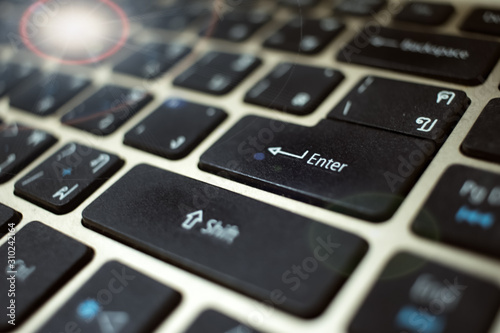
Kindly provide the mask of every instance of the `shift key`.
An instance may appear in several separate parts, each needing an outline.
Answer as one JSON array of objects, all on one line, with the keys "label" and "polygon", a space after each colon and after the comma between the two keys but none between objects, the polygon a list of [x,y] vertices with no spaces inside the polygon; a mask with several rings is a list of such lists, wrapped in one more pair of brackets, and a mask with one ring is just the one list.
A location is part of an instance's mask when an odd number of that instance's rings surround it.
[{"label": "shift key", "polygon": [[340,61],[381,68],[413,74],[472,86],[483,84],[500,57],[500,43],[454,36],[405,31],[387,28],[381,28],[374,32],[367,29],[358,35],[341,50],[337,57]]},{"label": "shift key", "polygon": [[367,243],[357,236],[211,185],[147,165],[138,165],[82,212],[84,225],[140,250],[259,300],[302,317],[316,316],[324,309],[357,265],[367,250]]},{"label": "shift key", "polygon": [[204,170],[256,187],[314,205],[375,222],[381,222],[391,217],[427,165],[437,148],[437,144],[431,141],[367,127],[333,120],[322,120],[313,128],[252,116],[242,119],[205,153],[200,157],[200,167]]}]

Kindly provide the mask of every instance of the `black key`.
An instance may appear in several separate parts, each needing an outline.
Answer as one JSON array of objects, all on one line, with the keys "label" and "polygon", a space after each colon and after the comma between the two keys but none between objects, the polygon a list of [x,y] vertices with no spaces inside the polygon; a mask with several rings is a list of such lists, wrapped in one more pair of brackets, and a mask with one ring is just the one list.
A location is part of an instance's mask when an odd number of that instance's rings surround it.
[{"label": "black key", "polygon": [[180,301],[181,295],[172,289],[116,261],[107,263],[84,284],[78,292],[64,305],[59,310],[38,332],[42,333],[49,332],[68,332],[93,333],[97,332],[108,333],[118,333],[151,332],[170,314]]},{"label": "black key", "polygon": [[253,186],[315,205],[377,222],[388,219],[395,211],[428,163],[436,148],[434,142],[357,125],[329,120],[323,120],[314,127],[306,127],[253,116],[249,116],[242,119],[205,153],[200,157],[200,168]]},{"label": "black key", "polygon": [[24,198],[57,214],[66,213],[74,209],[123,165],[123,161],[114,155],[75,143],[69,143],[21,179],[15,185],[15,194]]},{"label": "black key", "polygon": [[449,168],[443,176],[435,188],[413,224],[413,231],[424,237],[491,255],[500,258],[500,249],[498,245],[500,241],[500,175],[463,166],[456,165]]},{"label": "black key", "polygon": [[155,28],[176,31],[180,31],[185,29],[197,19],[202,17],[211,16],[210,12],[205,3],[201,2],[182,2],[169,7],[158,7],[145,17],[143,24]]},{"label": "black key", "polygon": [[279,0],[279,4],[290,7],[300,9],[308,9],[315,6],[319,3],[319,0]]},{"label": "black key", "polygon": [[455,11],[454,7],[452,5],[444,3],[433,3],[418,1],[406,4],[404,8],[394,17],[395,21],[414,23],[426,25],[441,25],[447,21]]},{"label": "black key", "polygon": [[62,117],[61,122],[65,125],[71,126],[100,136],[105,136],[114,132],[152,100],[152,95],[144,91],[135,89],[131,89],[115,86],[105,86],[98,91],[77,107]]},{"label": "black key", "polygon": [[315,54],[321,51],[345,28],[344,24],[333,18],[313,19],[295,18],[275,33],[264,42],[264,46],[270,48],[297,53],[311,54]]},{"label": "black key", "polygon": [[228,93],[233,89],[261,64],[261,60],[251,55],[243,55],[218,52],[210,52],[203,56],[200,60],[174,80],[175,85],[215,95],[222,95]]},{"label": "black key", "polygon": [[[59,232],[38,222],[31,222],[14,235],[10,234],[7,242],[0,247],[0,255],[5,261],[2,271],[3,277],[0,281],[0,287],[4,291],[0,295],[0,303],[7,313],[0,322],[0,331],[4,332],[18,326],[34,311],[52,296],[92,258],[92,249]],[[9,256],[9,251],[13,252],[11,247],[15,247],[15,256]]]},{"label": "black key", "polygon": [[217,333],[259,333],[259,331],[253,329],[243,324],[220,313],[213,310],[208,310],[203,312],[189,328],[184,333],[204,333],[208,332]]},{"label": "black key", "polygon": [[346,15],[363,16],[367,16],[372,15],[382,9],[386,4],[386,0],[343,0],[339,5],[335,7],[335,12],[339,14]]},{"label": "black key", "polygon": [[409,73],[467,85],[477,85],[482,84],[497,62],[500,56],[500,47],[499,43],[460,37],[398,30],[386,28],[380,28],[380,32],[376,34],[365,31],[361,33],[350,42],[338,55],[338,60],[346,62],[353,63]]},{"label": "black key", "polygon": [[496,9],[482,8],[477,8],[471,13],[463,23],[461,27],[462,30],[484,34],[487,34],[496,36],[500,36],[500,10]]},{"label": "black key", "polygon": [[114,70],[123,73],[147,79],[153,79],[158,77],[169,70],[187,55],[191,52],[191,49],[185,46],[178,44],[148,44],[150,45],[140,46],[140,49],[114,67]]},{"label": "black key", "polygon": [[462,145],[462,150],[466,155],[495,162],[500,162],[500,135],[499,131],[500,125],[500,99],[492,99],[482,112],[471,130],[465,139]]},{"label": "black key", "polygon": [[89,80],[79,77],[60,74],[46,74],[37,78],[29,85],[10,96],[10,105],[16,108],[41,116],[45,116],[53,113],[63,105],[75,96],[91,83]]},{"label": "black key", "polygon": [[407,253],[402,253],[397,255],[389,262],[349,327],[349,333],[371,333],[375,332],[394,333],[406,332],[411,333],[452,333],[463,332],[488,333],[500,305],[500,292],[494,284],[441,265]]},{"label": "black key", "polygon": [[9,207],[2,204],[0,204],[0,236],[2,236],[8,233],[11,228],[18,224],[21,219],[21,214]]},{"label": "black key", "polygon": [[219,125],[228,115],[222,110],[198,104],[191,103],[180,99],[170,99],[125,135],[124,143],[142,150],[171,159],[179,159],[185,157]]},{"label": "black key", "polygon": [[43,131],[24,126],[24,125],[15,123],[10,125],[4,124],[0,125],[0,183],[4,183],[12,178],[19,172],[58,141],[51,135]]},{"label": "black key", "polygon": [[267,76],[256,84],[245,96],[245,102],[259,105],[265,107],[295,114],[304,115],[308,114],[314,111],[324,100],[340,83],[345,77],[339,72],[329,68],[312,67],[290,63],[281,63]]},{"label": "black key", "polygon": [[303,317],[313,317],[323,310],[361,259],[367,249],[367,243],[353,235],[217,187],[146,165],[140,165],[133,169],[83,211],[83,222],[85,226],[221,284],[259,300],[266,300],[281,309]]},{"label": "black key", "polygon": [[34,67],[29,64],[24,64],[22,65],[10,63],[4,63],[0,65],[0,98],[3,97],[15,89],[38,73],[38,72]]},{"label": "black key", "polygon": [[369,76],[361,80],[358,84],[332,111],[328,116],[329,118],[347,121],[416,136],[426,139],[431,139],[442,144],[455,126],[469,104],[469,100],[464,92],[446,88],[424,85]]},{"label": "black key", "polygon": [[271,16],[265,13],[256,11],[251,12],[233,11],[216,17],[217,21],[210,20],[211,22],[200,32],[200,36],[204,36],[236,42],[241,42],[246,40],[251,37],[254,33],[271,20]]}]

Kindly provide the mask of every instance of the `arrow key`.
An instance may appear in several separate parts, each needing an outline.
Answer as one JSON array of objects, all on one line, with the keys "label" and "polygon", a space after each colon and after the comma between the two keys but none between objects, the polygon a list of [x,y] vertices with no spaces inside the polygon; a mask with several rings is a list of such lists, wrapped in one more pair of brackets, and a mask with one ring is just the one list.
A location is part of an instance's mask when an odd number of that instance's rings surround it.
[{"label": "arrow key", "polygon": [[178,305],[181,297],[179,293],[140,273],[116,261],[112,261],[105,264],[56,314],[39,332],[67,332],[70,326],[72,332],[111,333],[146,332],[152,332],[157,325]]},{"label": "arrow key", "polygon": [[137,148],[169,159],[179,159],[186,156],[202,141],[226,118],[227,114],[222,110],[207,106],[188,102],[180,99],[170,99],[125,135],[124,143]]}]

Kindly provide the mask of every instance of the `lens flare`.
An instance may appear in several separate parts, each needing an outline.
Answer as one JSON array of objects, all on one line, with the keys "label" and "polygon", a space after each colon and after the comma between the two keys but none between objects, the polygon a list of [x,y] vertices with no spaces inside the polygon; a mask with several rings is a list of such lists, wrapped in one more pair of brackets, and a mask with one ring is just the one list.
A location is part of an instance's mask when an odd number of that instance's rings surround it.
[{"label": "lens flare", "polygon": [[24,14],[21,21],[20,30],[21,37],[26,47],[42,58],[53,60],[63,64],[80,65],[98,62],[114,54],[124,46],[129,34],[129,23],[126,15],[120,7],[110,0],[94,0],[67,2],[61,3],[56,0],[40,0],[31,5]]}]

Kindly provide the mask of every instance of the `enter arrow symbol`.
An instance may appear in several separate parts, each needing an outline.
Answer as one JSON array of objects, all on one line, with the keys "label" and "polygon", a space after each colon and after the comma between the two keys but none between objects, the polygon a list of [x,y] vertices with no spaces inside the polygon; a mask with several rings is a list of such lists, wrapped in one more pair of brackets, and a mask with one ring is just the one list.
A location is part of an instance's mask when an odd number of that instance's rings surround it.
[{"label": "enter arrow symbol", "polygon": [[196,224],[202,222],[203,220],[203,211],[201,210],[194,212],[186,215],[186,220],[182,223],[182,227],[187,230],[191,230]]},{"label": "enter arrow symbol", "polygon": [[282,147],[270,147],[272,148],[268,148],[268,150],[271,154],[275,156],[279,154],[295,158],[300,159],[304,159],[307,155],[310,152],[308,151],[304,152],[302,155],[298,155],[286,152],[282,150]]}]

